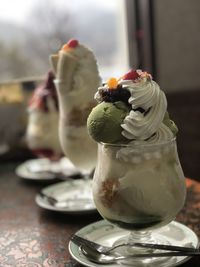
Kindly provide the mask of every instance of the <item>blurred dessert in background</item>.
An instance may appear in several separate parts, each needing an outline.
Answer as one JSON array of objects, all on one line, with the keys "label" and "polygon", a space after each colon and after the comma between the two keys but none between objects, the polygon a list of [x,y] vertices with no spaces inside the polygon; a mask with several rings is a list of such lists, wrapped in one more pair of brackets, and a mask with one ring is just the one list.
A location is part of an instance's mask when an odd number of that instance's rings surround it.
[{"label": "blurred dessert in background", "polygon": [[64,152],[74,165],[81,170],[88,172],[95,168],[97,148],[96,143],[89,137],[86,126],[87,118],[91,110],[96,104],[94,100],[94,94],[101,81],[96,60],[92,51],[88,48],[80,43],[76,40],[71,40],[66,44],[65,44],[57,54],[51,55],[50,60],[53,67],[56,78],[54,81],[57,89],[59,104],[60,114],[59,127],[59,134],[62,148]]},{"label": "blurred dessert in background", "polygon": [[52,71],[49,71],[45,80],[35,89],[33,94],[29,102],[28,109],[28,120],[26,134],[26,138],[27,144],[32,153],[38,157],[45,157],[54,160],[58,159],[62,156],[62,152],[59,140],[58,133],[58,122],[59,118],[58,103],[57,95],[54,83],[54,75]]},{"label": "blurred dessert in background", "polygon": [[24,134],[26,127],[26,106],[24,102],[24,98],[23,89],[21,83],[17,82],[9,82],[0,84],[0,155],[4,155],[12,151],[14,154],[13,150],[18,149],[23,147],[23,140]]}]

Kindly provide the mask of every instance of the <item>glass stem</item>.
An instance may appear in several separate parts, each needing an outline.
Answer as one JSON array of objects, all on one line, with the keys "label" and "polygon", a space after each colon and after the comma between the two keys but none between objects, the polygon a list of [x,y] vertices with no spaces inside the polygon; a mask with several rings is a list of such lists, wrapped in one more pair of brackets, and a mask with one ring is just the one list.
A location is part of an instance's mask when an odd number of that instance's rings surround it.
[{"label": "glass stem", "polygon": [[[134,243],[155,243],[155,241],[152,236],[152,232],[150,231],[132,231],[129,235],[127,240],[129,244]],[[127,252],[128,254],[141,253],[150,252],[153,250],[150,248],[144,248],[136,247],[132,246],[134,247],[129,247],[127,248]]]},{"label": "glass stem", "polygon": [[146,242],[151,243],[153,242],[152,233],[151,231],[132,231],[129,236],[128,241],[129,242],[144,242],[144,243]]}]

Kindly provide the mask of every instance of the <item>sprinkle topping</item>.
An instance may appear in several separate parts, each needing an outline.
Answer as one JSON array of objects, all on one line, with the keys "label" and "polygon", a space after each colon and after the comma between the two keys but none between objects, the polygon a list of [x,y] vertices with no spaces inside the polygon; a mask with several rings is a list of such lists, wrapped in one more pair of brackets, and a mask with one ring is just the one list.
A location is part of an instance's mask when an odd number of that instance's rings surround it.
[{"label": "sprinkle topping", "polygon": [[140,76],[146,78],[150,80],[152,79],[152,75],[150,73],[146,72],[142,72]]}]

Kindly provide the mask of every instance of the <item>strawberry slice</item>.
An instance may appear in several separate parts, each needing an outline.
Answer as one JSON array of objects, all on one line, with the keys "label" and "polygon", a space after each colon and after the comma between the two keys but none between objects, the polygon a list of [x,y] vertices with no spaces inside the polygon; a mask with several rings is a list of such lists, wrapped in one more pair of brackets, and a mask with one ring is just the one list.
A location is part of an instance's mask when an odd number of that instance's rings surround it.
[{"label": "strawberry slice", "polygon": [[140,76],[136,70],[131,70],[123,76],[123,80],[135,80],[139,78]]}]

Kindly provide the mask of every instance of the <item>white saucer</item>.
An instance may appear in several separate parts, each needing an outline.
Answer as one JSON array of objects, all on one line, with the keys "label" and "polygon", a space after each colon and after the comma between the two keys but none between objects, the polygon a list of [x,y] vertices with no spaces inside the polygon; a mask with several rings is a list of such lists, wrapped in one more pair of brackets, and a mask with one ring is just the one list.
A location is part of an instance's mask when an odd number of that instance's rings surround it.
[{"label": "white saucer", "polygon": [[28,160],[18,166],[15,171],[17,175],[21,178],[31,180],[42,181],[55,179],[60,176],[58,175],[61,173],[67,177],[68,176],[72,176],[80,174],[78,170],[67,158],[63,157],[58,161],[52,161],[47,158],[36,159]]},{"label": "white saucer", "polygon": [[[94,241],[103,245],[111,246],[117,239],[125,236],[129,234],[128,230],[124,230],[117,227],[104,220],[102,220],[91,224],[79,230],[76,234],[86,238],[92,241]],[[197,248],[199,244],[198,238],[194,232],[183,224],[173,221],[168,225],[154,231],[157,235],[161,234],[167,236],[168,240],[170,238],[173,244],[179,246],[192,246]],[[94,263],[89,260],[81,251],[77,245],[70,241],[69,244],[69,251],[72,257],[78,262],[86,266],[91,267],[105,267],[109,265],[107,265]],[[191,256],[184,256],[182,257],[166,257],[164,262],[158,265],[154,264],[153,266],[158,267],[170,267],[179,265],[191,258]],[[109,264],[110,267],[116,267],[116,264]],[[152,265],[148,265],[146,262],[146,267],[152,267]],[[139,267],[133,264],[132,267]],[[124,265],[120,264],[120,266],[126,266]]]},{"label": "white saucer", "polygon": [[52,197],[58,201],[57,203],[53,205],[49,203],[48,199],[44,197],[37,193],[35,200],[38,205],[43,208],[49,210],[73,214],[87,213],[96,212],[96,208],[93,201],[92,192],[92,180],[77,179],[73,180],[62,182],[57,183],[53,185],[48,186],[42,190],[42,193],[48,196],[48,197]]}]

